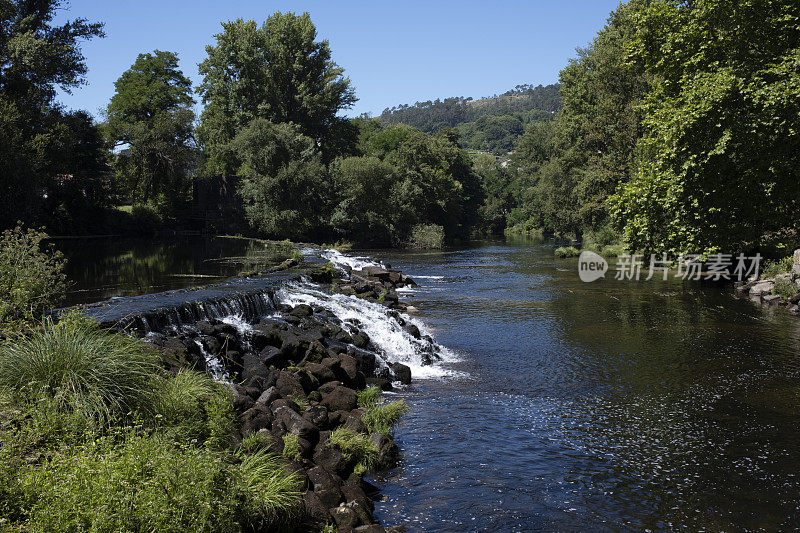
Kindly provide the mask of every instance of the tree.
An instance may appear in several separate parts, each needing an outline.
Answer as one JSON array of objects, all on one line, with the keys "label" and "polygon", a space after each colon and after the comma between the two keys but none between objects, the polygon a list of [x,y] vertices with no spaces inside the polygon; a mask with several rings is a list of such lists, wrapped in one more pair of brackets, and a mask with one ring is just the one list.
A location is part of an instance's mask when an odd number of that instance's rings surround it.
[{"label": "tree", "polygon": [[117,145],[128,145],[120,154],[115,165],[118,177],[135,204],[153,203],[165,212],[170,212],[187,192],[189,171],[194,159],[193,138],[194,104],[191,83],[178,68],[178,56],[171,52],[157,50],[152,54],[140,54],[132,66],[115,83],[116,91],[107,108],[106,134]]},{"label": "tree", "polygon": [[327,173],[314,139],[304,135],[299,126],[287,123],[275,124],[263,118],[257,118],[246,128],[240,132],[230,144],[230,149],[235,157],[242,162],[239,173],[244,179],[240,191],[245,203],[246,214],[251,226],[266,235],[275,238],[307,238],[320,227],[327,214],[328,208],[325,195],[331,188],[328,182]]},{"label": "tree", "polygon": [[80,41],[103,36],[102,25],[78,19],[59,25],[52,24],[56,12],[63,3],[57,0],[26,1],[20,0],[1,0],[0,5],[0,158],[3,162],[3,168],[0,172],[0,227],[11,227],[18,219],[31,220],[41,217],[48,190],[53,187],[56,175],[80,173],[81,168],[65,168],[63,163],[69,159],[63,150],[70,144],[67,138],[71,135],[62,111],[54,102],[57,86],[66,91],[83,83],[86,70],[85,61],[80,49]]},{"label": "tree", "polygon": [[800,138],[797,131],[797,118],[800,114],[800,4],[791,0],[743,0],[733,4],[720,0],[698,0],[690,3],[667,0],[654,1],[639,17],[638,30],[631,44],[631,59],[642,63],[656,81],[645,102],[644,138],[639,142],[635,177],[612,199],[615,218],[633,248],[647,252],[732,253],[797,244],[797,228],[800,203]]},{"label": "tree", "polygon": [[343,70],[332,60],[328,40],[316,41],[316,29],[308,14],[275,13],[259,28],[255,21],[238,20],[221,24],[224,30],[216,36],[216,45],[206,47],[208,57],[198,66],[204,79],[199,88],[205,106],[197,135],[209,154],[205,169],[207,173],[234,173],[239,165],[226,145],[255,118],[263,118],[274,123],[290,122],[298,125],[302,134],[315,140],[322,148],[323,155],[330,159],[332,155],[329,149],[336,140],[332,134],[342,127],[343,118],[337,117],[337,113],[352,106],[356,99],[349,79],[343,76]]}]

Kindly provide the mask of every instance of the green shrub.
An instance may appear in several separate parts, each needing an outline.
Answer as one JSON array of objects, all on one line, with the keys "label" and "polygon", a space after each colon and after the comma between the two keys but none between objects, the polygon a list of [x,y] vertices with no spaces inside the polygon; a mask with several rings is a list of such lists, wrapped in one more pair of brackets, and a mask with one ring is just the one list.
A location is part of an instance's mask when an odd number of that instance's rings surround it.
[{"label": "green shrub", "polygon": [[356,462],[355,472],[360,475],[373,468],[377,462],[379,451],[368,435],[357,433],[351,430],[340,427],[332,432],[330,439],[330,443],[335,447],[339,449],[346,460]]},{"label": "green shrub", "polygon": [[234,428],[235,413],[227,390],[205,374],[189,370],[181,370],[174,376],[158,380],[153,396],[150,410],[159,426],[179,435],[186,441],[193,439],[207,442],[210,446],[221,447],[227,443]]},{"label": "green shrub", "polygon": [[144,348],[141,342],[126,335],[108,332],[95,323],[73,314],[55,325],[50,318],[45,321],[42,328],[28,335],[16,335],[0,344],[0,387],[14,394],[36,399],[43,396],[51,398],[59,412],[77,411],[102,425],[114,417],[127,414],[150,403],[154,376],[157,368],[155,357]]},{"label": "green shrub", "polygon": [[24,474],[20,481],[30,506],[29,528],[41,531],[236,531],[237,497],[234,484],[228,482],[228,467],[218,456],[201,447],[176,446],[167,439],[152,438],[131,434],[118,438],[114,436],[104,437],[54,455],[49,462]]},{"label": "green shrub", "polygon": [[777,295],[784,299],[788,299],[794,296],[798,293],[798,287],[794,281],[784,278],[776,278],[774,282],[774,287],[771,293]]},{"label": "green shrub", "polygon": [[404,400],[399,400],[394,402],[375,405],[367,408],[361,419],[367,427],[370,433],[376,433],[389,434],[393,427],[408,410],[408,406]]},{"label": "green shrub", "polygon": [[792,271],[793,263],[793,257],[789,256],[779,260],[770,261],[766,261],[761,274],[761,278],[772,278],[783,273],[788,273]]},{"label": "green shrub", "polygon": [[555,257],[560,259],[567,258],[576,257],[580,255],[580,250],[572,246],[566,247],[560,247],[555,249],[554,254]]},{"label": "green shrub", "polygon": [[26,230],[18,227],[12,230],[6,230],[0,236],[0,329],[21,329],[39,319],[43,311],[54,304],[58,296],[63,293],[66,287],[66,278],[63,272],[64,262],[63,256],[52,248],[44,249],[42,242],[48,235],[31,229]]},{"label": "green shrub", "polygon": [[273,443],[273,437],[268,433],[260,432],[256,432],[250,434],[243,438],[240,446],[240,450],[245,453],[251,453],[267,449]]},{"label": "green shrub", "polygon": [[628,253],[625,245],[621,244],[611,244],[603,247],[599,253],[603,256],[608,257],[617,257]]},{"label": "green shrub", "polygon": [[441,249],[444,244],[444,230],[443,226],[432,224],[417,224],[411,230],[409,245],[410,248],[421,249]]}]

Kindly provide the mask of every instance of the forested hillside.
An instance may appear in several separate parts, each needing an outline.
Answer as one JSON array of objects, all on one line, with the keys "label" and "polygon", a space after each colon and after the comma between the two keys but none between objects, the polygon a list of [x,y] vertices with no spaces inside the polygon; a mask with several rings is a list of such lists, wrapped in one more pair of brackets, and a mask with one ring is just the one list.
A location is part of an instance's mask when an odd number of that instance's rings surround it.
[{"label": "forested hillside", "polygon": [[521,135],[528,124],[549,120],[561,107],[559,83],[545,86],[519,85],[506,93],[476,100],[471,98],[455,97],[432,101],[418,102],[413,105],[401,105],[384,110],[378,119],[384,124],[400,123],[415,127],[429,133],[435,133],[444,128],[452,128],[458,130],[461,144],[464,148],[491,152],[500,155],[508,153],[513,147],[514,140]]}]

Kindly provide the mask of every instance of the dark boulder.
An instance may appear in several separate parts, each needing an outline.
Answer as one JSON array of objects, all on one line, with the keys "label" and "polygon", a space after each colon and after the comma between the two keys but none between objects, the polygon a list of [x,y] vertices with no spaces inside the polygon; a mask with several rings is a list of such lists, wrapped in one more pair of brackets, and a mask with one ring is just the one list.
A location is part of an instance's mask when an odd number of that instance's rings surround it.
[{"label": "dark boulder", "polygon": [[390,366],[395,375],[395,378],[402,383],[407,385],[411,383],[411,370],[408,366],[401,363],[395,363]]},{"label": "dark boulder", "polygon": [[273,386],[272,386],[262,392],[259,396],[256,402],[262,404],[266,406],[270,406],[276,400],[280,399],[281,396],[277,389]]},{"label": "dark boulder", "polygon": [[381,378],[377,378],[369,377],[365,380],[367,385],[377,386],[384,391],[389,391],[393,389],[391,381],[387,379]]},{"label": "dark boulder", "polygon": [[315,377],[320,384],[323,384],[335,380],[336,377],[330,366],[318,363],[307,363],[304,368]]},{"label": "dark boulder", "polygon": [[321,429],[327,428],[329,424],[328,411],[324,406],[319,405],[309,407],[303,412],[302,416],[311,423]]},{"label": "dark boulder", "polygon": [[268,408],[262,404],[256,404],[243,413],[239,418],[241,432],[243,436],[247,436],[260,430],[270,428],[274,420],[272,414]]},{"label": "dark boulder", "polygon": [[318,435],[319,429],[295,411],[287,407],[280,407],[274,411],[276,420],[279,421],[286,427],[287,431],[311,442],[315,442]]},{"label": "dark boulder", "polygon": [[318,495],[313,491],[308,491],[303,495],[305,514],[309,517],[321,523],[325,523],[331,520],[332,518],[328,510],[329,506],[322,503]]},{"label": "dark boulder", "polygon": [[277,376],[275,387],[279,391],[282,396],[304,396],[305,394],[302,384],[297,376],[287,371],[280,371]]},{"label": "dark boulder", "polygon": [[341,386],[338,386],[327,395],[323,394],[322,404],[331,411],[335,411],[340,410],[349,411],[357,407],[357,395],[355,391],[349,388]]}]

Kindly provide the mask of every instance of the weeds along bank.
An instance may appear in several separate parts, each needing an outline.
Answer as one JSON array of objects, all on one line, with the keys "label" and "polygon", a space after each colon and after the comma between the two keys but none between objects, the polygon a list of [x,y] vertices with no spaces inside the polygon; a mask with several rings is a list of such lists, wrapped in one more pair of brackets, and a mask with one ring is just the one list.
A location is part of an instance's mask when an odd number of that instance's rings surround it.
[{"label": "weeds along bank", "polygon": [[[338,264],[297,271],[304,277],[265,297],[270,303],[262,316],[245,318],[234,315],[183,323],[178,321],[157,330],[137,331],[142,338],[107,330],[77,313],[63,315],[58,323],[49,320],[33,332],[13,334],[3,342],[0,358],[0,518],[3,530],[57,531],[89,529],[101,531],[385,531],[372,517],[375,488],[363,480],[364,473],[393,465],[399,459],[391,428],[408,408],[403,401],[387,402],[380,395],[395,382],[410,383],[411,373],[438,360],[441,350],[420,324],[404,314],[395,289],[413,282],[399,272],[333,253]],[[208,373],[216,368],[217,381]]]}]

